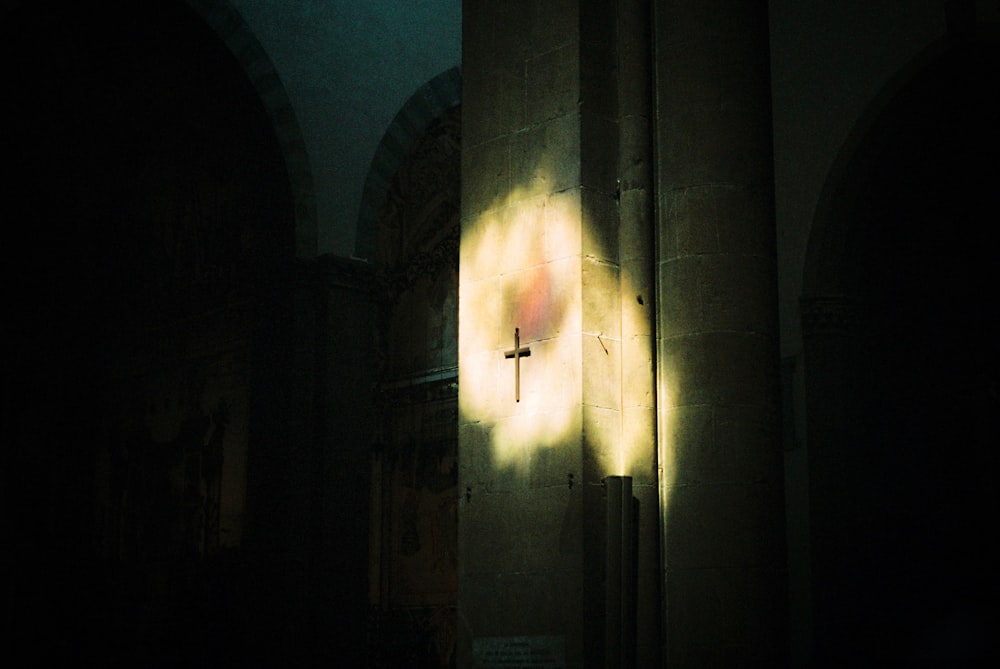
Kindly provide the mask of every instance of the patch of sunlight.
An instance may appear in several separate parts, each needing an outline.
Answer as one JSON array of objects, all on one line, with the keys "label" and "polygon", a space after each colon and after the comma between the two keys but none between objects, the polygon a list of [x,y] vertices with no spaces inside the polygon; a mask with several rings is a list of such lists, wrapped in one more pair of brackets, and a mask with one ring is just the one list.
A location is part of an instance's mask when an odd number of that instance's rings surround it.
[{"label": "patch of sunlight", "polygon": [[[462,423],[488,426],[492,460],[497,467],[524,466],[532,450],[570,447],[581,442],[584,423],[581,413],[585,383],[613,387],[616,400],[596,409],[607,414],[606,425],[587,434],[588,447],[608,474],[627,474],[641,453],[649,453],[654,417],[648,409],[647,429],[628,430],[620,406],[621,370],[621,328],[632,333],[641,327],[630,322],[635,310],[616,315],[615,332],[589,332],[584,329],[584,267],[586,263],[588,290],[631,291],[631,287],[621,285],[617,263],[586,261],[604,255],[597,235],[586,229],[579,187],[553,193],[539,193],[537,188],[517,188],[480,215],[463,221],[460,267],[459,346],[459,408]],[[610,375],[584,374],[585,355],[599,338],[605,354],[619,358],[607,367]],[[504,357],[515,348],[515,328],[521,347],[531,350],[525,358]]]}]

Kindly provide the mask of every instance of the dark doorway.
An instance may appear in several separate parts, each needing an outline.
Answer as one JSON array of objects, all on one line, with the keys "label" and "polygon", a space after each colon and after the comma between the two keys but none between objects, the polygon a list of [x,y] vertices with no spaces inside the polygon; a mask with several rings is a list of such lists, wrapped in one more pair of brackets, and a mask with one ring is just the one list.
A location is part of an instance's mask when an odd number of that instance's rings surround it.
[{"label": "dark doorway", "polygon": [[2,49],[7,67],[3,145],[7,173],[0,219],[4,226],[4,330],[10,351],[3,360],[4,517],[9,561],[5,576],[5,629],[15,644],[9,654],[38,665],[88,662],[142,666],[199,666],[237,659],[252,638],[246,597],[254,592],[243,568],[253,347],[263,291],[292,252],[294,214],[287,174],[269,116],[237,60],[185,2],[75,3],[9,3],[2,20]]},{"label": "dark doorway", "polygon": [[843,396],[827,398],[843,404],[836,456],[812,467],[811,478],[815,507],[812,517],[816,658],[818,666],[963,665],[995,655],[997,559],[993,526],[998,508],[997,446],[1000,442],[1000,302],[995,274],[996,187],[1000,180],[1000,106],[995,99],[1000,73],[997,44],[971,43],[954,48],[899,95],[869,136],[867,150],[853,167],[864,174],[857,189],[840,197],[852,199],[847,262],[857,316],[843,349]]}]

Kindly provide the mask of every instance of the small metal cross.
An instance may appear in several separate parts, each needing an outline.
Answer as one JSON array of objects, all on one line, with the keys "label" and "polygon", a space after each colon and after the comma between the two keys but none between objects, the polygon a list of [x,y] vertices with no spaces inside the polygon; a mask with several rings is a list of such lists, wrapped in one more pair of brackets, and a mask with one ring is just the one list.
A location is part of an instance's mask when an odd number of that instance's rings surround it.
[{"label": "small metal cross", "polygon": [[513,358],[515,362],[515,401],[519,403],[520,371],[520,358],[530,356],[530,347],[520,347],[519,328],[515,328],[514,335],[514,349],[505,352],[505,358],[509,359]]}]

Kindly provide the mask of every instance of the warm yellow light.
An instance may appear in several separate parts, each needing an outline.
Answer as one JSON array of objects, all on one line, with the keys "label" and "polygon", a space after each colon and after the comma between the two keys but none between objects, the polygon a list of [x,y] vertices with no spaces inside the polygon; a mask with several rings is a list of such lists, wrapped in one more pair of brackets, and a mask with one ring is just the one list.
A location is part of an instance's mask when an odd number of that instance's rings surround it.
[{"label": "warm yellow light", "polygon": [[[463,422],[479,422],[490,428],[493,461],[502,467],[524,463],[525,450],[551,448],[567,441],[579,425],[580,382],[579,360],[580,298],[579,257],[582,246],[578,196],[562,194],[537,195],[518,188],[506,200],[463,227],[461,267],[459,339],[460,409]],[[531,355],[521,359],[520,401],[515,401],[514,360],[503,357],[514,345],[514,329],[519,328],[521,345],[531,348]]]},{"label": "warm yellow light", "polygon": [[[584,330],[584,265],[587,291],[631,292],[630,278],[620,275],[616,263],[585,261],[606,257],[596,235],[583,224],[580,188],[548,194],[520,187],[473,220],[464,221],[461,260],[459,341],[460,411],[463,423],[477,423],[488,432],[494,465],[528,467],[530,452],[578,442],[585,428],[593,456],[609,474],[629,475],[637,458],[649,449],[649,435],[653,433],[652,397],[635,401],[639,406],[622,406],[623,394],[615,389],[614,399],[596,407],[601,419],[585,419],[584,383],[617,387],[630,382],[620,360],[608,368],[618,370],[616,378],[584,378],[585,355],[621,356],[621,331],[641,332],[635,309],[623,309],[612,332]],[[514,361],[503,356],[514,347],[514,329],[519,328],[521,346],[531,347],[531,355],[520,360],[520,401],[515,401]],[[599,340],[601,348],[597,353],[585,348],[585,343]],[[647,375],[652,362],[651,353],[644,362]]]}]

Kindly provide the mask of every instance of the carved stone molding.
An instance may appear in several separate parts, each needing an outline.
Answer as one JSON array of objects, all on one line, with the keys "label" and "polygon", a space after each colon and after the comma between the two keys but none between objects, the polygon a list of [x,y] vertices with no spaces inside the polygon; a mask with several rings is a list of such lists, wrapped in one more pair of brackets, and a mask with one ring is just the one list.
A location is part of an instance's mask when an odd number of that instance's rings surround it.
[{"label": "carved stone molding", "polygon": [[394,303],[401,293],[410,288],[422,277],[434,278],[446,268],[457,269],[460,231],[460,143],[461,133],[459,108],[455,107],[447,111],[429,127],[426,134],[414,143],[400,167],[392,179],[378,219],[379,224],[376,263],[381,291],[380,299],[389,304]]}]

